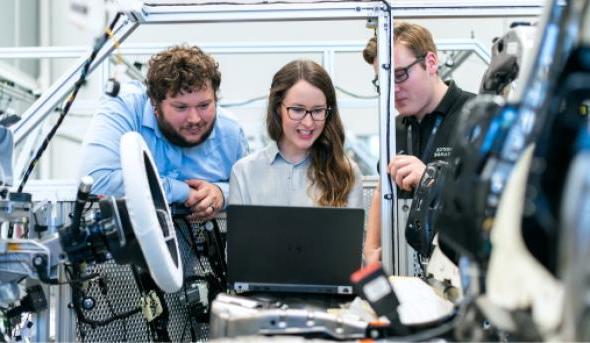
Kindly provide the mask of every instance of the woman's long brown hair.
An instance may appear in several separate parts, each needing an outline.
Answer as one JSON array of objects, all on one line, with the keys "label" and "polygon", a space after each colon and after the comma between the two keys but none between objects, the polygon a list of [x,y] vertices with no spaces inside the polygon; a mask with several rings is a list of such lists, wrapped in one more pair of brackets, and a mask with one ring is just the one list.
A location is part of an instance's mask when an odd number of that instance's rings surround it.
[{"label": "woman's long brown hair", "polygon": [[355,182],[355,177],[351,162],[344,152],[344,144],[345,136],[336,101],[335,89],[329,76],[322,66],[310,60],[295,60],[285,65],[274,75],[270,91],[266,120],[267,129],[270,137],[278,144],[279,140],[282,135],[282,125],[280,113],[280,107],[288,90],[300,80],[304,80],[321,90],[326,98],[329,113],[325,123],[324,129],[316,141],[312,145],[310,154],[311,164],[308,174],[311,186],[315,186],[319,189],[320,195],[315,201],[321,206],[343,207],[347,205],[349,195]]}]

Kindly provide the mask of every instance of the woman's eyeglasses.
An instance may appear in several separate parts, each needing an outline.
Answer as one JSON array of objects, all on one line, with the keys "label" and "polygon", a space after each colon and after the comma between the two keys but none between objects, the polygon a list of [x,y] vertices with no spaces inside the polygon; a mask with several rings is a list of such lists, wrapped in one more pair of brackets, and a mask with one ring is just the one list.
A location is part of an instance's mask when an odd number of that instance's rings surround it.
[{"label": "woman's eyeglasses", "polygon": [[328,107],[320,107],[309,110],[303,107],[299,106],[288,106],[282,105],[287,109],[287,113],[290,119],[297,121],[301,121],[310,113],[312,120],[317,121],[324,121],[329,116],[330,110]]}]

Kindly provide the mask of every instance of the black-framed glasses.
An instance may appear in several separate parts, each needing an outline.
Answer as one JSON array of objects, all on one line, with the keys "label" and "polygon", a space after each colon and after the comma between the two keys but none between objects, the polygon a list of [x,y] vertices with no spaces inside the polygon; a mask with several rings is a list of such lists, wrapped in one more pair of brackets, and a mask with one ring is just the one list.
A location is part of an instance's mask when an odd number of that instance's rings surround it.
[{"label": "black-framed glasses", "polygon": [[330,111],[330,107],[322,107],[314,108],[308,111],[305,107],[297,106],[287,106],[283,104],[283,105],[287,110],[287,114],[290,119],[297,121],[301,121],[310,113],[312,120],[317,121],[324,121],[329,115]]},{"label": "black-framed glasses", "polygon": [[419,57],[413,62],[407,66],[406,67],[396,68],[394,71],[394,82],[397,84],[401,83],[405,81],[409,78],[409,70],[416,64],[423,61],[425,59],[426,55],[424,55]]},{"label": "black-framed glasses", "polygon": [[371,82],[375,88],[377,93],[380,93],[380,86],[378,76],[379,75],[375,75],[374,79]]}]

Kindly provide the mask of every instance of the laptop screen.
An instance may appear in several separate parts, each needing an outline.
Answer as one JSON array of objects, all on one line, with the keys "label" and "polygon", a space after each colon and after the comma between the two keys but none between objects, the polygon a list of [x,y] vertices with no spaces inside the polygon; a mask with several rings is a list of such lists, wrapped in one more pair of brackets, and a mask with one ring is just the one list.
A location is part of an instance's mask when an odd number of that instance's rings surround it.
[{"label": "laptop screen", "polygon": [[363,209],[337,208],[260,206],[244,205],[230,205],[227,209],[227,242],[228,276],[230,284],[246,285],[246,290],[318,291],[317,286],[329,286],[319,292],[329,292],[339,286],[350,286],[349,276],[361,266],[361,258],[364,218]]}]

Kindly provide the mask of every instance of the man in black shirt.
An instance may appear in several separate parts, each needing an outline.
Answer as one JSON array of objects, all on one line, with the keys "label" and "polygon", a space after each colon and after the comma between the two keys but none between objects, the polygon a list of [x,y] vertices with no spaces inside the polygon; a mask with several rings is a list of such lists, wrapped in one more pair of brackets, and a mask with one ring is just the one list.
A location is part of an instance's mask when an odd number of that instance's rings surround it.
[{"label": "man in black shirt", "polygon": [[[426,168],[426,164],[435,160],[447,159],[452,154],[449,136],[457,121],[462,107],[474,95],[461,90],[453,81],[444,82],[438,74],[439,59],[434,41],[430,32],[422,26],[401,22],[394,26],[394,60],[395,106],[399,114],[396,120],[396,144],[398,152],[388,166],[388,172],[401,190],[409,192],[416,188]],[[380,192],[375,190],[369,214],[364,252],[365,260],[368,263],[380,260]],[[376,74],[378,70],[377,51],[377,43],[374,36],[368,43],[363,53],[365,60],[374,66]]]}]

